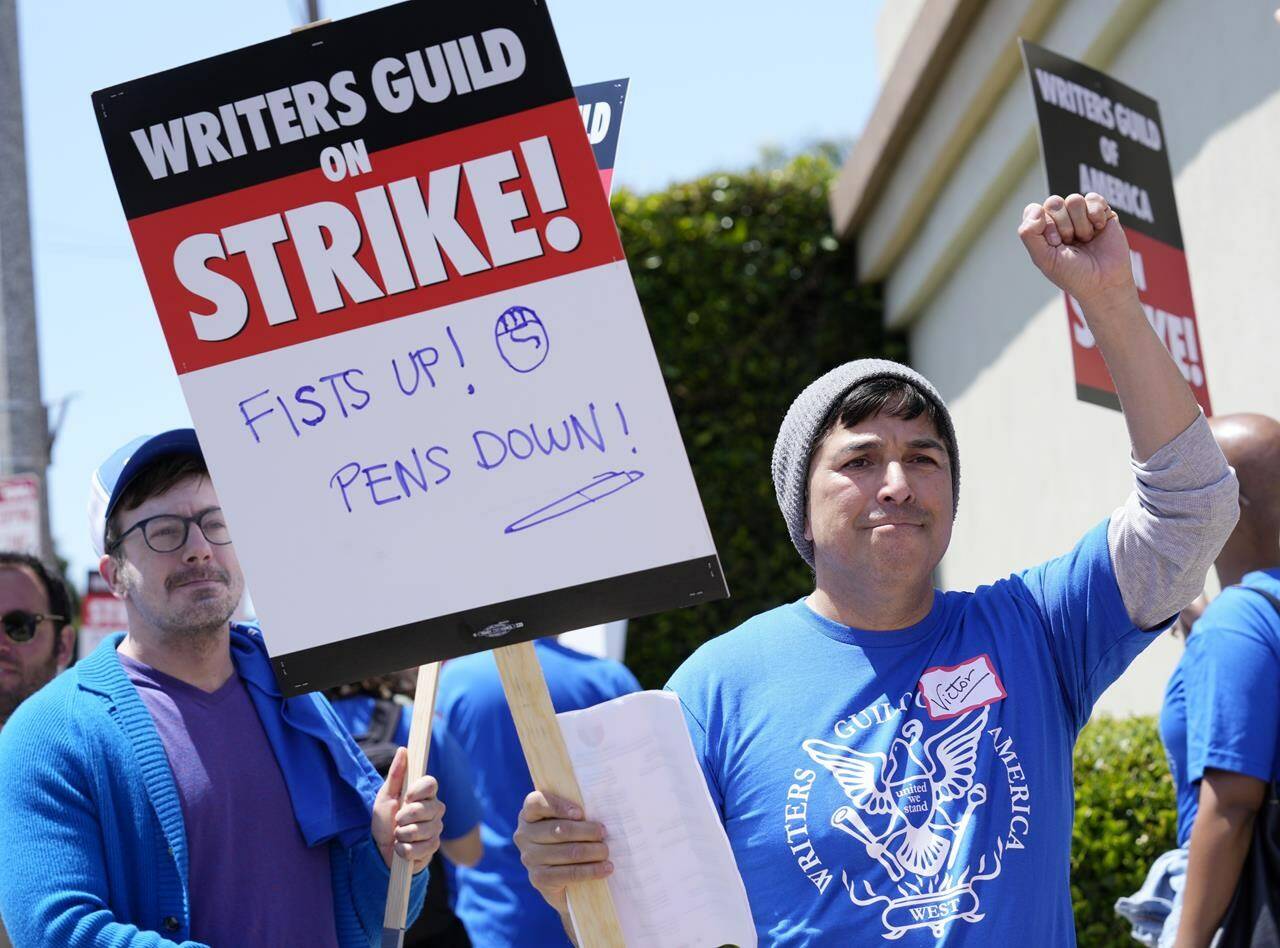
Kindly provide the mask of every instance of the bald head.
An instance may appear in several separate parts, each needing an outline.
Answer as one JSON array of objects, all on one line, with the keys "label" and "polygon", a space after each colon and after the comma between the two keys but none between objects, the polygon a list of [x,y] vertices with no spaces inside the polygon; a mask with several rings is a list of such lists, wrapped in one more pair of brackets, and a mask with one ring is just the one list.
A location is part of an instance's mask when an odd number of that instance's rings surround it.
[{"label": "bald head", "polygon": [[1237,525],[1214,563],[1223,588],[1236,583],[1249,571],[1280,567],[1280,422],[1263,414],[1242,413],[1214,417],[1208,423],[1228,462],[1235,470],[1239,481],[1240,515]]},{"label": "bald head", "polygon": [[1227,460],[1237,473],[1242,501],[1242,521],[1248,519],[1259,525],[1280,530],[1280,421],[1265,415],[1252,413],[1240,413],[1215,417],[1210,420],[1211,429]]}]

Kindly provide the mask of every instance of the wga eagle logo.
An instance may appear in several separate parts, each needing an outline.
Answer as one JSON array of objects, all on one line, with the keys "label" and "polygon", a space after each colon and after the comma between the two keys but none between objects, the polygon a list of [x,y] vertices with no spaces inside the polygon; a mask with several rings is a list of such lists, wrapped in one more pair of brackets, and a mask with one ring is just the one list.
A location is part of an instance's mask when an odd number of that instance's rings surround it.
[{"label": "wga eagle logo", "polygon": [[877,894],[864,878],[862,896],[844,872],[841,876],[852,901],[861,907],[884,902],[882,916],[886,939],[898,939],[911,929],[928,926],[937,936],[954,921],[980,922],[979,900],[973,884],[999,875],[1003,841],[998,842],[990,871],[984,854],[973,876],[969,865],[956,866],[974,814],[988,799],[985,785],[975,782],[979,744],[988,716],[987,707],[957,717],[946,728],[922,741],[924,726],[918,719],[907,720],[886,753],[867,752],[811,738],[802,745],[811,758],[832,774],[851,802],[833,813],[831,825],[855,838],[885,870],[896,889],[894,895]]}]

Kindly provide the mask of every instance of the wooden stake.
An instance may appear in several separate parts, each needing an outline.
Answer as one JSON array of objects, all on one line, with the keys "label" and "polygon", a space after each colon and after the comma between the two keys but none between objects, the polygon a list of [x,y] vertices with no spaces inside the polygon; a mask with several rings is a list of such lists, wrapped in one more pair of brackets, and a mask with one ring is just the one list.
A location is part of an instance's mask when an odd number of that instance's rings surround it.
[{"label": "wooden stake", "polygon": [[[405,788],[425,773],[440,667],[440,663],[436,662],[419,667],[417,677],[408,743],[408,769],[405,779]],[[392,862],[383,931],[382,946],[402,945],[406,922],[412,874],[410,862],[395,853]]]},{"label": "wooden stake", "polygon": [[326,25],[331,22],[331,18],[323,18],[321,19],[314,19],[304,24],[292,27],[290,29],[291,35],[320,26]]},{"label": "wooden stake", "polygon": [[[583,806],[582,795],[557,722],[547,686],[532,641],[498,648],[493,652],[535,788]],[[570,885],[567,890],[580,948],[626,948],[607,883],[602,879]]]}]

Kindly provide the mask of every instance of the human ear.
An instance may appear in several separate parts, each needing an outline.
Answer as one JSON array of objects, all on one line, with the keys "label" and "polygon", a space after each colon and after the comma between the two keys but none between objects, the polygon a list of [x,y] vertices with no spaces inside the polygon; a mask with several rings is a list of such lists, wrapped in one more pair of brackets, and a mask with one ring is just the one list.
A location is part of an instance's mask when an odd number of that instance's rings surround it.
[{"label": "human ear", "polygon": [[99,573],[107,583],[113,594],[120,599],[124,598],[123,590],[118,586],[119,574],[119,563],[112,555],[104,554],[99,560]]},{"label": "human ear", "polygon": [[59,671],[64,670],[69,664],[74,653],[76,638],[75,628],[69,623],[55,632],[55,661]]}]

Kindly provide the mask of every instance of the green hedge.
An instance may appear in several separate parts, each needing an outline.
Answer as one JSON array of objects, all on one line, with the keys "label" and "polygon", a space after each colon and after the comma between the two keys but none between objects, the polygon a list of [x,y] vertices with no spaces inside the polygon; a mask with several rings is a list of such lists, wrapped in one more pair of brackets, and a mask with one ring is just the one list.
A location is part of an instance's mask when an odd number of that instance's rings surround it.
[{"label": "green hedge", "polygon": [[1154,858],[1175,845],[1176,819],[1172,781],[1153,717],[1103,718],[1092,722],[1083,730],[1075,750],[1076,810],[1072,846],[1072,896],[1079,944],[1084,948],[1130,948],[1137,944],[1128,934],[1128,927],[1113,911],[1115,899],[1138,890]]},{"label": "green hedge", "polygon": [[790,543],[775,500],[769,470],[773,442],[785,410],[803,387],[824,371],[851,358],[875,355],[904,358],[902,344],[885,338],[874,291],[856,286],[851,249],[833,237],[827,200],[835,165],[823,155],[808,155],[773,168],[709,176],[644,196],[622,191],[612,200],[615,216],[732,595],[729,601],[633,620],[628,638],[627,663],[646,687],[659,687],[697,646],[759,612],[812,590],[812,577]]}]

